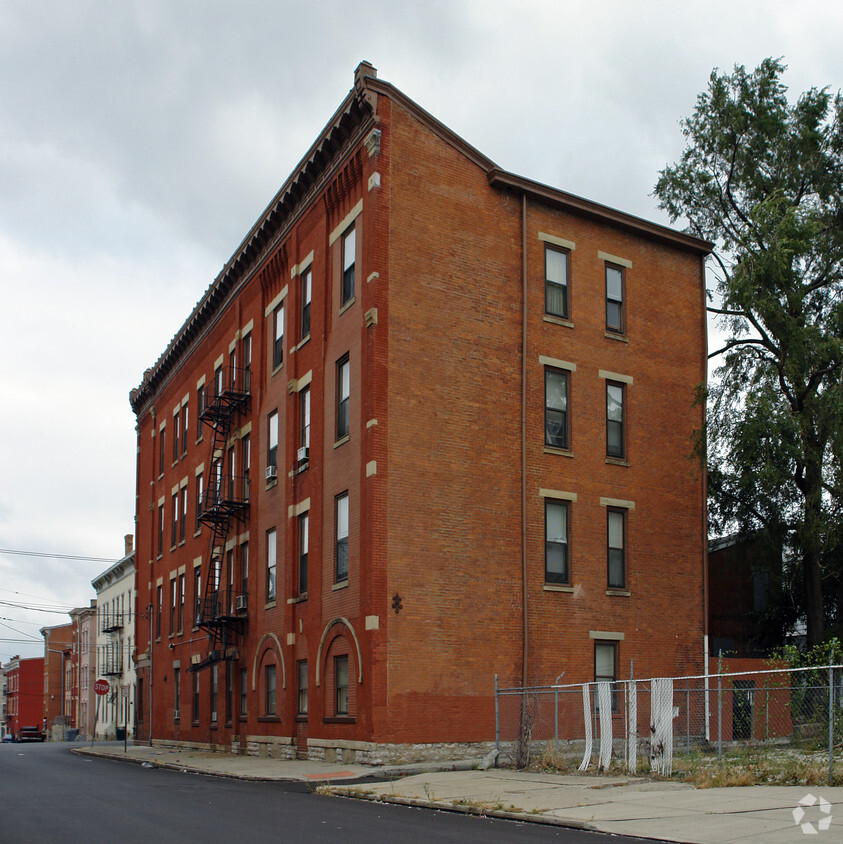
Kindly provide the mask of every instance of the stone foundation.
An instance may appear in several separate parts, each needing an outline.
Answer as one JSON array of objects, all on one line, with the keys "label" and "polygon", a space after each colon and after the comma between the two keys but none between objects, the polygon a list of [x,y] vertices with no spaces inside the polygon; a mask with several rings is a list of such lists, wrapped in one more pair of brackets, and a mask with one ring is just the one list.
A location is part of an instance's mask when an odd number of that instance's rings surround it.
[{"label": "stone foundation", "polygon": [[[430,763],[462,762],[469,761],[478,763],[495,748],[495,742],[459,743],[389,744],[336,739],[309,738],[307,745],[307,760],[334,764],[355,764],[377,766],[394,766]],[[281,760],[293,760],[297,758],[295,737],[248,735],[243,742],[240,737],[233,737],[229,746],[197,742],[153,740],[153,746],[189,749],[210,752],[228,752],[238,755]],[[502,743],[498,763],[505,763],[514,757],[515,745],[511,743]]]}]

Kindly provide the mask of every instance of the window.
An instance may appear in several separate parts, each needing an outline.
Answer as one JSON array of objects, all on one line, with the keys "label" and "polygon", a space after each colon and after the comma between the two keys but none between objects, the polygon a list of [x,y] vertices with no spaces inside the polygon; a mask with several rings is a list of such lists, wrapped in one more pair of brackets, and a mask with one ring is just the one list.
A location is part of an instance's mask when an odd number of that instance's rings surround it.
[{"label": "window", "polygon": [[310,443],[310,430],[311,402],[310,387],[306,386],[299,393],[300,415],[300,428],[299,447],[309,449]]},{"label": "window", "polygon": [[204,378],[203,383],[197,387],[197,420],[196,437],[198,441],[203,438],[203,427],[202,417],[205,407],[205,393]]},{"label": "window", "polygon": [[546,533],[545,556],[545,583],[569,583],[568,540],[568,524],[569,506],[567,502],[545,499],[545,519]]},{"label": "window", "polygon": [[302,660],[297,662],[297,715],[307,715],[308,709],[308,683],[307,660]]},{"label": "window", "polygon": [[248,697],[248,669],[244,668],[241,668],[239,673],[240,679],[239,683],[240,695],[239,713],[241,718],[246,716],[248,711],[247,705]]},{"label": "window", "polygon": [[605,268],[606,290],[606,330],[620,334],[624,332],[624,314],[623,305],[624,283],[624,271],[622,267],[607,263]]},{"label": "window", "polygon": [[234,547],[227,549],[226,556],[226,569],[228,573],[228,596],[227,601],[228,605],[226,611],[233,615],[235,610],[234,585]]},{"label": "window", "polygon": [[177,618],[177,629],[180,634],[184,630],[184,625],[185,588],[185,574],[183,573],[178,576],[178,595]]},{"label": "window", "polygon": [[264,714],[267,716],[274,716],[276,713],[276,665],[267,665],[265,668],[265,710]]},{"label": "window", "polygon": [[251,362],[252,360],[252,340],[250,332],[244,336],[242,340],[242,353],[244,376],[244,391],[249,393],[250,389]]},{"label": "window", "polygon": [[198,474],[196,477],[196,497],[195,530],[198,532],[201,528],[201,517],[203,509],[203,490],[204,480],[202,474]]},{"label": "window", "polygon": [[349,407],[350,385],[350,368],[348,356],[337,363],[337,403],[336,426],[336,438],[339,440],[349,435]]},{"label": "window", "polygon": [[189,423],[189,415],[188,404],[183,404],[181,412],[182,418],[181,422],[182,444],[182,456],[187,455]]},{"label": "window", "polygon": [[248,542],[243,542],[240,547],[240,589],[243,596],[247,595],[248,591],[249,550],[249,546]]},{"label": "window", "polygon": [[607,580],[609,588],[625,588],[626,584],[625,567],[625,531],[626,511],[622,509],[615,509],[609,508],[607,512],[607,563],[608,575]]},{"label": "window", "polygon": [[165,468],[166,451],[165,444],[165,434],[166,430],[164,426],[162,426],[159,431],[159,476],[163,476]]},{"label": "window", "polygon": [[195,604],[194,611],[194,622],[195,626],[198,626],[201,619],[201,606],[202,602],[201,585],[201,567],[197,565],[194,569],[194,600]]},{"label": "window", "polygon": [[180,416],[178,410],[173,417],[173,462],[175,463],[179,458],[181,442],[180,435]]},{"label": "window", "polygon": [[244,501],[248,501],[250,496],[250,439],[249,435],[244,435],[241,440],[241,460],[243,468],[243,489]]},{"label": "window", "polygon": [[179,497],[178,490],[171,495],[171,512],[172,516],[171,533],[171,547],[175,547],[177,545],[177,541],[179,522]]},{"label": "window", "polygon": [[234,392],[239,388],[238,379],[236,344],[229,352],[229,360],[228,364],[229,376],[229,383],[230,389]]},{"label": "window", "polygon": [[545,312],[550,315],[566,319],[569,317],[568,287],[569,269],[569,253],[564,250],[546,245],[545,250]]},{"label": "window", "polygon": [[228,481],[226,494],[229,500],[235,499],[236,489],[236,455],[234,442],[227,449],[227,465]]},{"label": "window", "polygon": [[348,546],[349,524],[349,494],[345,492],[336,497],[335,515],[336,535],[335,574],[336,582],[348,581]]},{"label": "window", "polygon": [[164,504],[160,503],[158,509],[158,543],[157,554],[160,558],[163,552],[165,527]]},{"label": "window", "polygon": [[161,634],[161,624],[163,612],[163,584],[158,584],[156,592],[157,615],[156,618],[156,638],[160,640]]},{"label": "window", "polygon": [[173,672],[174,713],[174,717],[177,721],[179,718],[180,702],[180,667],[174,667]]},{"label": "window", "polygon": [[299,595],[303,595],[307,593],[308,577],[308,573],[307,569],[308,561],[309,533],[309,513],[304,513],[298,516],[299,575],[298,582],[298,589]]},{"label": "window", "polygon": [[173,636],[175,632],[175,625],[177,602],[177,583],[175,578],[170,580],[170,596],[169,619],[169,632],[170,636]]},{"label": "window", "polygon": [[214,393],[214,398],[217,399],[223,394],[224,390],[223,391],[224,377],[222,367],[220,366],[214,370],[214,381],[213,385]]},{"label": "window", "polygon": [[277,457],[279,432],[278,425],[278,416],[277,411],[273,411],[268,418],[268,443],[267,466],[277,468]]},{"label": "window", "polygon": [[285,311],[285,305],[281,303],[274,309],[274,334],[273,357],[273,368],[279,367],[283,362],[284,321]]},{"label": "window", "polygon": [[193,689],[192,712],[192,719],[195,723],[199,721],[200,707],[200,674],[198,671],[193,673]]},{"label": "window", "polygon": [[622,383],[606,381],[606,405],[607,427],[606,435],[607,439],[606,450],[607,456],[621,459],[625,457],[624,418],[624,407],[625,389]]},{"label": "window", "polygon": [[617,642],[595,641],[594,650],[595,682],[607,681],[612,683],[612,707],[613,711],[617,710],[618,702],[615,687],[617,676],[616,668],[617,662]]},{"label": "window", "polygon": [[179,538],[180,542],[184,541],[186,537],[187,503],[188,505],[188,490],[186,485],[180,489],[181,506],[179,517]]},{"label": "window", "polygon": [[310,321],[312,286],[312,270],[309,268],[301,274],[301,338],[303,339],[310,335]]},{"label": "window", "polygon": [[335,669],[336,691],[336,715],[348,715],[348,655],[343,655],[335,657],[334,664]]},{"label": "window", "polygon": [[341,306],[346,304],[355,296],[355,268],[356,246],[356,231],[353,225],[342,237],[342,263]]},{"label": "window", "polygon": [[266,576],[266,584],[267,602],[276,600],[276,575],[277,561],[276,554],[277,550],[276,539],[276,529],[271,529],[267,534],[267,548],[266,557],[267,561]]},{"label": "window", "polygon": [[210,699],[211,721],[213,722],[217,721],[218,703],[218,663],[213,663],[211,666],[210,679]]},{"label": "window", "polygon": [[566,449],[569,447],[568,424],[568,372],[547,367],[545,372],[545,445]]}]

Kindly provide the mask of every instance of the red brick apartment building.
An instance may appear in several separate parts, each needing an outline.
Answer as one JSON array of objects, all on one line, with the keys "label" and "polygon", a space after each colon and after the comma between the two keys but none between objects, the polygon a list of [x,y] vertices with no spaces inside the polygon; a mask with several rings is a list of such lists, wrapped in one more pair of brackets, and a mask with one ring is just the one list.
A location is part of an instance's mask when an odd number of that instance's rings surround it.
[{"label": "red brick apartment building", "polygon": [[16,737],[22,727],[33,726],[43,728],[43,692],[44,658],[22,658],[14,656],[6,666],[6,678],[7,732]]},{"label": "red brick apartment building", "polygon": [[40,632],[44,638],[44,651],[42,689],[43,695],[43,712],[38,721],[43,724],[49,735],[63,738],[68,727],[75,727],[75,702],[78,692],[76,687],[73,669],[74,657],[74,623],[41,628]]},{"label": "red brick apartment building", "polygon": [[353,88],[130,399],[138,420],[137,579],[138,736],[148,740],[231,747],[234,751],[364,761],[458,755],[494,738],[494,675],[502,685],[627,675],[632,659],[638,677],[703,670],[706,527],[704,476],[690,454],[692,432],[704,422],[693,391],[706,377],[703,263],[710,244],[503,171],[363,63],[356,70]]}]

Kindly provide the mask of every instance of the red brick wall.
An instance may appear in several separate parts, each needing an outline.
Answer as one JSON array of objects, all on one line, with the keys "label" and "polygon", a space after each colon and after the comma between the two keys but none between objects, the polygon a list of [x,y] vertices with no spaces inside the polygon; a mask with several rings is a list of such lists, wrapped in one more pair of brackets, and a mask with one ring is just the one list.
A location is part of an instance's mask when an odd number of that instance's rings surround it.
[{"label": "red brick wall", "polygon": [[44,686],[44,659],[40,658],[20,659],[17,666],[7,669],[6,677],[7,693],[7,726],[9,734],[15,735],[21,727],[32,726],[43,728]]},{"label": "red brick wall", "polygon": [[[249,519],[232,532],[250,543],[249,622],[235,667],[249,669],[249,714],[230,724],[209,725],[209,671],[200,672],[200,719],[191,723],[191,655],[204,656],[208,646],[190,625],[170,640],[166,616],[145,677],[145,708],[152,707],[154,737],[226,744],[237,733],[393,742],[491,740],[494,674],[505,684],[520,681],[522,668],[521,479],[521,197],[489,186],[485,172],[383,95],[377,101],[382,148],[372,157],[360,146],[190,347],[153,398],[139,415],[138,502],[138,651],[147,650],[150,620],[143,616],[162,578],[166,603],[170,573],[186,567],[188,618],[193,618],[193,560],[201,555],[207,580],[208,529],[169,548],[170,489],[188,477],[191,529],[196,466],[210,467],[209,432],[171,466],[172,442],[161,479],[157,468],[157,430],[164,419],[170,436],[173,407],[189,394],[191,429],[196,429],[196,380],[212,378],[214,361],[252,319],[252,405],[235,425],[251,423],[252,491]],[[703,482],[697,465],[687,459],[701,412],[692,407],[693,389],[704,377],[704,326],[698,257],[530,201],[528,211],[527,466],[527,575],[530,682],[549,682],[565,670],[566,682],[593,678],[593,630],[620,633],[619,674],[625,678],[632,658],[637,676],[694,672],[702,661]],[[542,488],[577,493],[571,516],[572,592],[545,591]],[[576,363],[571,396],[573,458],[543,452],[543,377],[539,354]],[[573,240],[573,329],[543,322],[543,254],[538,231]],[[600,497],[636,501],[628,519],[629,596],[606,595],[605,513]],[[623,256],[634,264],[627,274],[628,344],[604,337],[603,265],[596,250]],[[627,397],[628,466],[605,462],[605,384],[598,369],[632,376]],[[328,237],[362,199],[357,232],[355,300],[340,309],[340,245]],[[334,583],[335,496],[348,490],[350,505],[348,585]],[[293,472],[298,441],[298,384],[311,372],[311,456],[306,472]],[[351,372],[350,436],[336,444],[336,362],[347,353]],[[272,319],[264,309],[286,285],[287,326],[284,367],[272,372]],[[298,596],[296,508],[309,499],[310,537],[307,599]],[[332,719],[334,656],[349,655],[350,721]],[[311,338],[300,347],[298,265],[312,252]],[[265,484],[267,415],[277,408],[279,421],[278,483]],[[263,668],[269,659],[278,666],[277,718],[261,720]],[[277,600],[267,604],[265,586],[266,532],[277,530]],[[296,721],[296,662],[307,658],[309,670],[309,720]],[[181,720],[173,723],[172,668],[177,659],[182,669]],[[162,495],[167,517],[164,552],[158,560],[155,520]],[[377,172],[381,187],[368,187]]]}]

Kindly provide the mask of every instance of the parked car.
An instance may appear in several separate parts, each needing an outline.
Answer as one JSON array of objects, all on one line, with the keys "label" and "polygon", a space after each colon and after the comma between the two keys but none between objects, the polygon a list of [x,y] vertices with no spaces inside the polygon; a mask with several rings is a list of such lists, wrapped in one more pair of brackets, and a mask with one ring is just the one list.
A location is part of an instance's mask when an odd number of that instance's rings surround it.
[{"label": "parked car", "polygon": [[36,726],[24,726],[18,731],[16,740],[19,742],[26,742],[31,741],[44,742],[46,737],[43,731],[42,731]]},{"label": "parked car", "polygon": [[8,733],[3,736],[3,742],[14,742],[15,738],[13,734],[12,733]]}]

